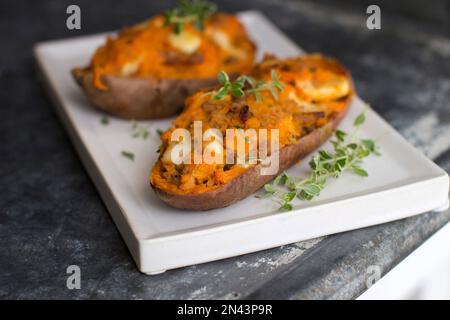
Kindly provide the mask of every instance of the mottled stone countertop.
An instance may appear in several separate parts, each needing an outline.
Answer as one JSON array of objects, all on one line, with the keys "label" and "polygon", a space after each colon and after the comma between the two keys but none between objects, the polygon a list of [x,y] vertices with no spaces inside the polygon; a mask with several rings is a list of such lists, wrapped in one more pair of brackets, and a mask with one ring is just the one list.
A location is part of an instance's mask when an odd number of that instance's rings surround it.
[{"label": "mottled stone countertop", "polygon": [[[430,236],[450,220],[450,211],[425,214],[403,220],[294,244],[225,260],[174,270],[155,276],[146,276],[139,272],[97,192],[87,175],[68,137],[36,76],[32,47],[35,42],[112,30],[140,20],[165,8],[163,1],[49,1],[32,4],[28,1],[17,0],[12,3],[2,2],[0,6],[0,38],[3,39],[0,52],[0,242],[0,299],[67,298],[128,298],[132,299],[199,298],[320,298],[357,298],[366,288],[367,266],[377,264],[385,274]],[[446,170],[450,171],[450,49],[449,30],[437,25],[416,22],[393,14],[382,12],[382,30],[372,31],[365,29],[365,8],[344,10],[328,4],[296,1],[253,0],[249,1],[220,1],[225,9],[232,11],[259,9],[306,51],[319,51],[338,57],[353,73],[359,95],[396,128],[413,144]],[[77,3],[82,9],[82,31],[65,30],[66,6]],[[82,272],[82,286],[80,290],[67,290],[66,285],[66,267],[72,264],[80,265]]]}]

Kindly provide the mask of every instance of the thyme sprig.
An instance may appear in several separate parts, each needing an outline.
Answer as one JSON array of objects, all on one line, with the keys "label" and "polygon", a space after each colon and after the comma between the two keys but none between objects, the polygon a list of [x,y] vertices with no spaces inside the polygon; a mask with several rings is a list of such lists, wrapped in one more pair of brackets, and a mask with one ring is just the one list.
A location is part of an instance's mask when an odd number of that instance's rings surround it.
[{"label": "thyme sprig", "polygon": [[373,140],[359,138],[357,134],[361,126],[365,121],[365,117],[366,109],[356,117],[354,124],[354,131],[350,135],[345,132],[340,130],[336,130],[335,135],[336,139],[330,142],[335,150],[331,151],[321,150],[312,159],[309,163],[311,171],[310,175],[306,179],[290,176],[286,173],[279,175],[272,184],[266,184],[264,187],[265,193],[262,197],[269,197],[280,204],[280,211],[287,211],[292,210],[292,201],[296,198],[303,200],[312,200],[314,197],[319,196],[329,178],[338,178],[342,172],[349,170],[358,175],[366,178],[369,174],[361,166],[364,159],[372,154],[379,155],[378,147]]},{"label": "thyme sprig", "polygon": [[208,1],[204,0],[180,0],[177,7],[173,9],[168,10],[164,13],[165,21],[165,27],[173,26],[173,31],[176,35],[182,32],[186,24],[192,23],[195,27],[200,31],[204,29],[204,21],[212,14],[217,11],[217,5]]},{"label": "thyme sprig", "polygon": [[278,75],[274,69],[271,70],[271,82],[257,81],[252,77],[245,75],[239,76],[235,81],[231,81],[227,73],[223,71],[219,72],[218,77],[218,81],[222,86],[216,93],[213,98],[215,100],[222,100],[226,96],[231,94],[234,97],[239,98],[247,94],[254,94],[257,101],[261,103],[262,99],[260,92],[266,90],[270,91],[274,99],[278,101],[278,92],[282,92],[283,88],[282,84],[280,83]]}]

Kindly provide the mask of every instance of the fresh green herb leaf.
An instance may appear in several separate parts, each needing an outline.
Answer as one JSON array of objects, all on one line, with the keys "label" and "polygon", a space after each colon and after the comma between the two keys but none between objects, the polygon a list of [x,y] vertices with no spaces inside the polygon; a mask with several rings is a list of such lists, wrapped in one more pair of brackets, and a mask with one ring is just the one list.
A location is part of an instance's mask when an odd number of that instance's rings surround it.
[{"label": "fresh green herb leaf", "polygon": [[275,193],[276,190],[275,190],[271,184],[266,184],[264,187],[264,188],[267,194],[268,193]]},{"label": "fresh green herb leaf", "polygon": [[133,121],[132,123],[132,127],[133,131],[131,135],[134,138],[142,138],[143,140],[147,140],[150,135],[150,130],[149,132],[148,128],[141,126],[137,121]]},{"label": "fresh green herb leaf", "polygon": [[356,174],[363,177],[367,177],[369,173],[361,167],[363,159],[372,154],[379,155],[378,147],[374,141],[369,139],[360,139],[356,137],[356,133],[365,120],[365,115],[363,111],[354,121],[354,132],[350,135],[340,130],[336,130],[336,140],[331,141],[334,151],[320,150],[317,155],[313,156],[309,164],[311,171],[310,175],[304,179],[293,177],[283,173],[276,178],[272,184],[266,184],[264,188],[267,196],[273,198],[276,202],[280,204],[280,210],[285,211],[293,209],[291,203],[295,197],[307,202],[320,195],[329,178],[338,178],[341,173],[347,170],[351,170]]},{"label": "fresh green herb leaf", "polygon": [[312,200],[314,196],[306,192],[305,190],[301,190],[298,195],[298,197],[300,200],[304,200],[308,201]]},{"label": "fresh green herb leaf", "polygon": [[165,19],[165,27],[172,26],[174,34],[178,34],[182,32],[186,24],[192,23],[194,27],[201,31],[204,29],[204,21],[212,14],[217,11],[217,7],[215,4],[205,0],[179,0],[176,8],[166,11],[164,15]]},{"label": "fresh green herb leaf", "polygon": [[373,152],[375,151],[375,142],[372,140],[371,140],[366,139],[362,140],[363,145],[370,151]]},{"label": "fresh green herb leaf", "polygon": [[132,161],[134,161],[135,157],[134,153],[127,151],[125,151],[125,150],[121,152],[122,156],[126,157],[127,158]]},{"label": "fresh green herb leaf", "polygon": [[224,71],[220,71],[218,74],[218,81],[219,83],[224,85],[225,84],[229,82],[230,82],[230,80],[228,74]]},{"label": "fresh green herb leaf", "polygon": [[288,179],[288,175],[286,173],[282,173],[282,174],[276,177],[274,181],[275,184],[278,185],[285,185],[287,183]]},{"label": "fresh green herb leaf", "polygon": [[337,138],[339,142],[343,142],[344,141],[347,134],[347,133],[344,132],[344,131],[337,129],[335,133],[336,137]]},{"label": "fresh green herb leaf", "polygon": [[324,150],[321,150],[319,151],[320,159],[325,160],[332,159],[332,157],[330,153]]},{"label": "fresh green herb leaf", "polygon": [[293,207],[292,206],[290,203],[285,203],[280,207],[280,211],[291,211]]},{"label": "fresh green herb leaf", "polygon": [[368,172],[363,169],[359,167],[353,166],[355,167],[352,167],[353,170],[357,175],[365,177],[368,177]]},{"label": "fresh green herb leaf", "polygon": [[320,186],[314,183],[308,183],[310,184],[306,184],[303,186],[303,190],[308,194],[312,196],[316,196],[316,195],[320,194],[321,189]]},{"label": "fresh green herb leaf", "polygon": [[296,196],[296,192],[287,192],[289,193],[285,193],[282,198],[285,202],[291,202]]},{"label": "fresh green herb leaf", "polygon": [[163,130],[158,128],[157,130],[156,128],[156,133],[160,136],[165,132]]},{"label": "fresh green herb leaf", "polygon": [[260,102],[262,101],[261,91],[270,91],[274,99],[277,100],[278,98],[278,92],[282,92],[283,87],[278,78],[277,72],[273,69],[271,71],[271,81],[266,83],[262,81],[256,82],[252,77],[244,75],[241,76],[232,82],[227,74],[223,71],[219,72],[217,78],[222,87],[218,89],[213,97],[214,100],[221,100],[228,95],[230,95],[236,98],[240,98],[247,94],[254,94],[257,101]]},{"label": "fresh green herb leaf", "polygon": [[101,124],[105,125],[105,126],[109,124],[110,121],[108,117],[107,116],[103,116],[101,119]]},{"label": "fresh green herb leaf", "polygon": [[361,112],[363,113],[360,113],[357,117],[354,122],[354,126],[357,127],[361,126],[365,121],[365,112]]}]

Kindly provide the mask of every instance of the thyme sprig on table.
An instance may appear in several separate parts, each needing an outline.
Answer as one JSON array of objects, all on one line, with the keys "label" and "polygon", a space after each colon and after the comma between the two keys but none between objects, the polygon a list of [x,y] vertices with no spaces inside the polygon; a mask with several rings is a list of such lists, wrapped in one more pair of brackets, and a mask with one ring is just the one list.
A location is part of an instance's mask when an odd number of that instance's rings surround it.
[{"label": "thyme sprig on table", "polygon": [[247,94],[254,94],[257,101],[261,103],[262,99],[260,92],[266,90],[270,91],[274,99],[277,100],[278,98],[278,92],[282,92],[283,87],[279,80],[278,75],[274,69],[271,70],[271,82],[257,81],[252,77],[245,75],[238,77],[235,81],[231,81],[227,73],[223,71],[219,72],[218,77],[218,81],[222,86],[213,97],[214,100],[222,100],[226,96],[231,94],[234,97],[239,98]]},{"label": "thyme sprig on table", "polygon": [[177,7],[171,10],[167,10],[164,14],[166,27],[173,25],[173,31],[176,35],[182,32],[186,24],[191,23],[200,31],[204,29],[204,22],[209,16],[217,11],[217,5],[208,1],[204,0],[180,0]]},{"label": "thyme sprig on table", "polygon": [[361,166],[364,158],[372,154],[379,155],[378,147],[374,141],[369,139],[362,139],[357,136],[358,131],[365,120],[365,110],[357,116],[354,122],[354,129],[353,133],[349,135],[345,132],[337,129],[335,133],[336,140],[330,141],[334,149],[332,152],[321,150],[312,159],[309,163],[311,170],[311,174],[306,179],[290,176],[286,173],[279,175],[272,184],[264,185],[265,193],[262,197],[270,197],[280,204],[280,211],[287,211],[292,210],[292,202],[296,197],[302,200],[310,200],[319,195],[326,185],[328,178],[338,178],[342,172],[349,170],[358,175],[366,178],[369,174]]}]

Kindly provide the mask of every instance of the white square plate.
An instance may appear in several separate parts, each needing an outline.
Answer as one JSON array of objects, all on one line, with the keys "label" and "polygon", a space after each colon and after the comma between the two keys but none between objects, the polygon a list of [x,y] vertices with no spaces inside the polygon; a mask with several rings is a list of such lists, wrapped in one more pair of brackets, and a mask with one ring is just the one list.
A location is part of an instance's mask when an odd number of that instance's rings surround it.
[{"label": "white square plate", "polygon": [[[277,212],[277,204],[267,199],[258,199],[251,196],[229,207],[205,212],[187,212],[171,208],[162,203],[151,190],[148,180],[149,172],[158,156],[159,137],[155,130],[169,128],[171,119],[140,122],[150,128],[151,136],[146,140],[131,138],[132,127],[129,121],[114,119],[106,126],[101,124],[102,113],[92,108],[69,74],[71,68],[88,64],[90,56],[105,38],[103,34],[42,43],[35,46],[35,54],[57,111],[65,125],[91,177],[99,191],[128,246],[140,270],[145,273],[154,274],[165,270],[234,256],[317,237],[386,222],[425,212],[448,204],[449,181],[447,174],[408,143],[390,126],[370,109],[367,118],[361,133],[364,137],[377,138],[381,147],[382,156],[368,158],[363,165],[369,173],[369,178],[362,178],[350,173],[344,174],[337,180],[331,181],[319,197],[311,202],[297,202],[293,211],[283,213]],[[239,15],[259,49],[258,58],[265,52],[271,52],[281,57],[293,56],[303,52],[263,16],[256,12],[244,12]],[[340,127],[344,130],[350,130],[354,119],[365,105],[360,99],[356,97]],[[307,175],[307,159],[289,170],[292,175]],[[120,154],[123,149],[135,153],[134,163]],[[331,147],[325,143],[324,148]]]}]

